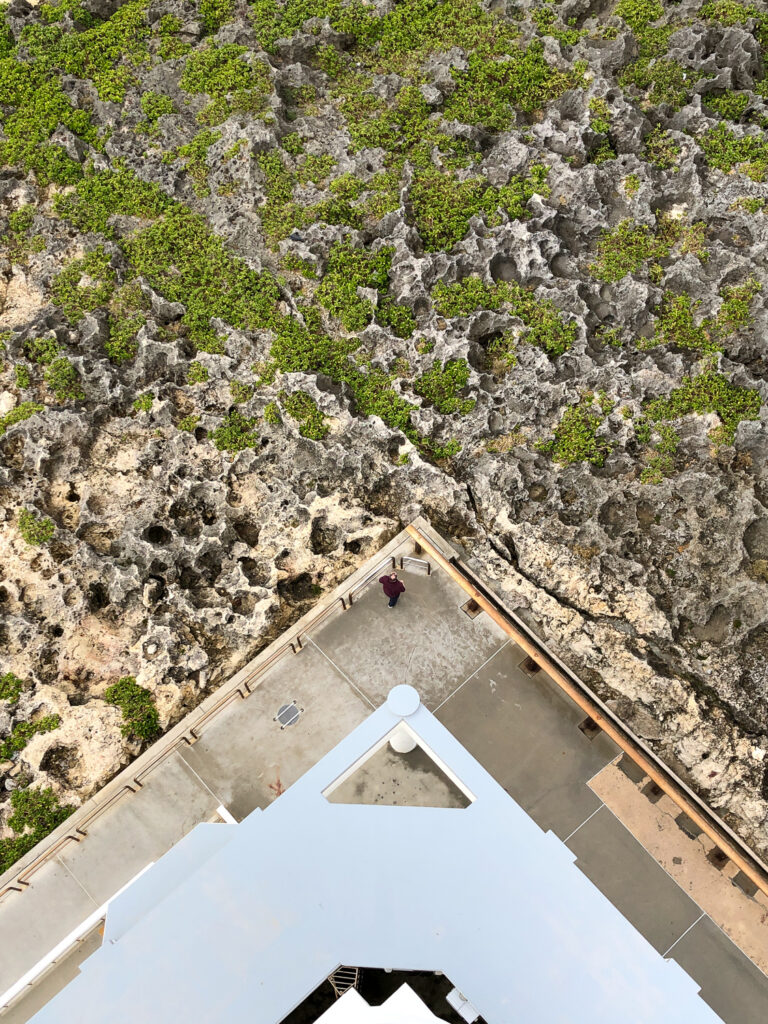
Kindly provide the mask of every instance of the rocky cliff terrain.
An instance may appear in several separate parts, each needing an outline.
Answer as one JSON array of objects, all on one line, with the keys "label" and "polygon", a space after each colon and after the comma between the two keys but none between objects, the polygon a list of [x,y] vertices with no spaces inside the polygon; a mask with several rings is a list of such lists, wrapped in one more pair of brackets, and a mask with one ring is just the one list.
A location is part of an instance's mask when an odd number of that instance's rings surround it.
[{"label": "rocky cliff terrain", "polygon": [[35,6],[16,0],[0,9],[0,817],[6,865],[25,848],[14,794],[48,785],[64,804],[85,799],[158,732],[180,717],[420,511],[462,545],[480,572],[758,850],[768,853],[768,364],[765,346],[768,285],[768,16],[765,5],[733,2],[437,0],[56,0]]}]

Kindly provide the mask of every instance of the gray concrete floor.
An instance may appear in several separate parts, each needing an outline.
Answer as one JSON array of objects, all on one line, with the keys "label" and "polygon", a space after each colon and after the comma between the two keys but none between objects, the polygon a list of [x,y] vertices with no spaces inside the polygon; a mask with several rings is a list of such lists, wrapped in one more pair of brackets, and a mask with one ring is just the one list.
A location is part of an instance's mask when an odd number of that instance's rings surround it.
[{"label": "gray concrete floor", "polygon": [[[274,799],[280,786],[287,788],[359,724],[372,710],[371,706],[314,644],[309,643],[296,655],[288,654],[267,673],[258,687],[246,700],[231,704],[211,722],[193,746],[182,748],[180,755],[217,795],[218,799],[239,821],[257,807],[264,807]],[[297,721],[282,730],[273,720],[281,706],[295,702],[301,713]]]},{"label": "gray concrete floor", "polygon": [[520,668],[526,657],[516,645],[509,643],[500,649],[436,712],[436,716],[543,829],[550,829],[563,840],[602,804],[599,799],[585,784],[617,755],[618,749],[602,732],[590,739],[577,727],[585,716],[542,671],[531,677]]},{"label": "gray concrete floor", "polygon": [[334,803],[361,804],[380,804],[394,806],[464,808],[471,802],[420,746],[407,753],[397,753],[387,744],[372,755],[348,778],[327,795],[327,799]]},{"label": "gray concrete floor", "polygon": [[763,1024],[768,1018],[768,979],[707,916],[703,916],[676,944],[670,954],[701,985],[701,996],[727,1024]]},{"label": "gray concrete floor", "polygon": [[577,857],[577,865],[637,929],[663,955],[701,915],[701,910],[645,850],[609,809],[602,807],[568,839],[566,844]]},{"label": "gray concrete floor", "polygon": [[[578,866],[662,954],[668,950],[704,988],[704,996],[728,1024],[768,1020],[768,981],[709,920],[600,801],[587,784],[618,752],[601,732],[590,738],[578,728],[584,716],[542,671],[531,677],[520,668],[525,656],[485,614],[470,619],[461,609],[467,596],[439,570],[431,576],[405,570],[406,593],[391,611],[375,583],[360,596],[350,610],[332,615],[306,638],[303,651],[286,655],[268,671],[250,697],[233,702],[207,724],[194,745],[180,748],[148,775],[141,790],[118,801],[89,827],[87,837],[37,872],[25,893],[10,893],[0,904],[0,993],[149,862],[158,859],[200,821],[213,820],[220,804],[240,820],[257,807],[265,807],[384,701],[392,686],[406,681],[417,688],[425,704],[543,829],[553,830],[576,854]],[[385,748],[337,790],[334,798],[368,802],[461,801],[424,752],[418,750],[401,762]],[[38,1007],[37,1003],[77,966],[80,946],[0,1019],[22,1024]],[[281,729],[274,719],[280,706],[294,702],[301,712],[296,723]]]}]

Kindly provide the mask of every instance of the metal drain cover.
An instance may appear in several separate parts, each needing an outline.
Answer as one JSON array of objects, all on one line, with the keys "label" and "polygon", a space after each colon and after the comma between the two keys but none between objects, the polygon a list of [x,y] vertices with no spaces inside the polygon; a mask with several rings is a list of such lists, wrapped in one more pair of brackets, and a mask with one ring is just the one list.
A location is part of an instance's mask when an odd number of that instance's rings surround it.
[{"label": "metal drain cover", "polygon": [[281,706],[274,720],[279,722],[282,729],[295,723],[299,719],[300,712],[294,703]]}]

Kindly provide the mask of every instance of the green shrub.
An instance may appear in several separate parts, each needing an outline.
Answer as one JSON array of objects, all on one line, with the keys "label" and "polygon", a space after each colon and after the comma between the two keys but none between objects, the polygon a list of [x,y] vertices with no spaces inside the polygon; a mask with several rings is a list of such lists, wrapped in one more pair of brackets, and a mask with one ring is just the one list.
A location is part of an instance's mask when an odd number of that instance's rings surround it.
[{"label": "green shrub", "polygon": [[199,197],[207,196],[210,191],[208,185],[208,152],[212,145],[221,137],[221,133],[207,129],[198,133],[191,142],[178,148],[175,155],[184,160],[186,169],[193,183],[195,194]]},{"label": "green shrub", "polygon": [[199,415],[190,414],[179,421],[178,425],[178,429],[185,432],[194,432],[195,429],[201,418]]},{"label": "green shrub", "polygon": [[187,376],[187,383],[193,385],[207,382],[209,378],[209,372],[207,368],[197,361],[190,362],[190,364]]},{"label": "green shrub", "polygon": [[72,192],[57,195],[54,200],[55,213],[70,221],[80,232],[99,232],[111,237],[115,234],[108,225],[109,218],[114,215],[130,216],[152,221],[177,204],[155,184],[143,181],[123,167],[116,171],[107,170],[89,173],[78,183]]},{"label": "green shrub", "polygon": [[9,760],[16,754],[23,750],[31,738],[35,735],[49,732],[59,727],[60,719],[58,715],[49,715],[34,721],[27,721],[16,724],[13,728],[10,735],[4,740],[0,741],[0,761]]},{"label": "green shrub", "polygon": [[28,389],[31,385],[31,379],[29,369],[25,366],[21,364],[17,364],[14,368],[14,372],[16,384],[20,389]]},{"label": "green shrub", "polygon": [[641,32],[651,23],[660,19],[664,14],[664,9],[661,0],[620,0],[614,10],[614,14],[623,19],[635,33]]},{"label": "green shrub", "polygon": [[659,238],[647,225],[634,223],[630,220],[624,220],[612,231],[606,231],[598,244],[598,258],[589,268],[594,277],[607,281],[617,281],[628,274],[638,272],[646,262],[666,257],[669,253],[671,246],[664,240]]},{"label": "green shrub", "polygon": [[21,693],[24,688],[24,681],[10,672],[0,675],[0,700],[6,701],[10,704],[16,704]]},{"label": "green shrub", "polygon": [[749,197],[745,196],[738,199],[732,204],[731,209],[736,209],[743,210],[753,215],[764,211],[768,205],[768,200],[757,197]]},{"label": "green shrub", "polygon": [[31,417],[33,415],[44,410],[44,405],[32,402],[22,402],[12,410],[0,417],[0,438],[5,433],[8,428]]},{"label": "green shrub", "polygon": [[244,417],[236,408],[228,414],[217,428],[209,432],[209,436],[219,451],[226,451],[233,454],[255,446],[259,443],[259,436],[255,429],[258,423],[258,419]]},{"label": "green shrub", "polygon": [[302,137],[295,131],[284,136],[281,140],[281,145],[284,150],[295,158],[304,152],[304,143]]},{"label": "green shrub", "polygon": [[234,8],[234,0],[201,0],[198,7],[200,19],[207,34],[213,34],[227,22],[231,19]]},{"label": "green shrub", "polygon": [[0,873],[6,871],[19,859],[62,823],[72,814],[75,808],[69,805],[60,805],[52,789],[48,787],[43,789],[18,788],[11,793],[11,814],[8,820],[8,825],[17,835],[0,839]]},{"label": "green shrub", "polygon": [[608,103],[602,98],[594,97],[589,102],[588,107],[590,114],[590,127],[595,133],[606,134],[610,131],[611,125],[611,112]]},{"label": "green shrub", "polygon": [[29,510],[21,509],[18,516],[18,528],[23,539],[29,546],[40,546],[47,543],[52,537],[56,529],[55,525],[49,518],[39,517]]},{"label": "green shrub", "polygon": [[679,445],[680,437],[669,424],[660,423],[655,426],[659,439],[648,459],[647,465],[642,470],[640,476],[640,482],[644,484],[660,484],[663,479],[672,475],[675,469],[675,458]]},{"label": "green shrub", "polygon": [[546,61],[543,44],[535,39],[527,48],[511,47],[509,53],[499,60],[489,60],[487,55],[477,51],[469,54],[466,71],[451,70],[457,87],[445,104],[445,116],[470,125],[479,125],[490,131],[506,131],[513,122],[517,110],[529,113],[541,109],[568,89],[582,84],[582,68],[575,68],[568,72],[561,71]]},{"label": "green shrub", "polygon": [[701,304],[700,300],[693,301],[688,294],[676,295],[666,291],[655,324],[654,337],[638,344],[640,348],[649,348],[661,344],[673,344],[679,347],[703,352],[716,350],[718,346],[712,337],[712,325],[708,320],[696,325],[694,313]]},{"label": "green shrub", "polygon": [[[89,312],[108,303],[116,284],[116,275],[111,266],[111,256],[101,247],[90,252],[83,258],[70,261],[62,271],[54,278],[51,288],[53,300],[62,307],[65,316],[75,324]],[[92,283],[82,284],[83,279],[87,279]]]},{"label": "green shrub", "polygon": [[762,286],[756,278],[750,278],[744,284],[736,286],[727,286],[720,292],[723,301],[717,315],[717,329],[721,335],[731,334],[747,326],[751,320],[751,308],[754,298],[762,291]]},{"label": "green shrub", "polygon": [[595,408],[592,393],[586,393],[581,399],[578,405],[568,406],[554,432],[554,437],[549,441],[537,445],[540,450],[550,452],[556,462],[564,465],[584,461],[597,466],[602,466],[606,455],[610,450],[610,445],[605,439],[596,437],[596,431],[604,421],[605,410]]},{"label": "green shrub", "polygon": [[315,440],[320,440],[326,436],[329,429],[324,422],[325,418],[310,395],[301,390],[289,395],[284,392],[280,395],[284,408],[288,415],[299,422],[299,431],[302,436]]},{"label": "green shrub", "polygon": [[716,111],[720,116],[733,121],[739,121],[749,105],[750,97],[748,93],[727,92],[721,95],[708,94],[702,97],[702,102],[708,107]]},{"label": "green shrub", "polygon": [[174,15],[166,14],[160,20],[158,26],[159,44],[158,53],[162,61],[183,57],[192,49],[190,44],[179,39],[178,35],[183,26],[181,20]]},{"label": "green shrub", "polygon": [[154,397],[152,393],[148,392],[136,398],[133,403],[133,409],[137,412],[149,412],[153,406]]},{"label": "green shrub", "polygon": [[451,359],[441,366],[439,359],[434,361],[432,367],[418,378],[414,384],[414,391],[443,414],[459,413],[464,416],[473,409],[476,403],[474,399],[462,399],[459,394],[467,385],[470,374],[470,368],[465,359]]},{"label": "green shrub", "polygon": [[218,339],[210,324],[211,318],[218,317],[235,328],[252,329],[265,327],[275,322],[275,307],[280,297],[276,283],[270,273],[251,270],[244,261],[228,253],[221,239],[212,234],[203,219],[185,208],[177,207],[149,226],[128,239],[124,248],[137,274],[146,278],[151,287],[171,301],[183,302],[187,308],[181,323],[187,327],[191,338],[198,346]]},{"label": "green shrub", "polygon": [[357,296],[357,287],[375,288],[382,294],[388,287],[388,276],[393,250],[386,246],[375,252],[354,247],[348,237],[340,242],[335,242],[330,251],[326,273],[316,293],[316,298],[335,317],[340,320],[347,331],[360,331],[373,319],[374,309],[370,300]]},{"label": "green shrub", "polygon": [[678,158],[681,152],[680,148],[674,141],[669,131],[662,130],[658,125],[645,140],[646,156],[655,167],[664,170],[678,169]]},{"label": "green shrub", "polygon": [[654,422],[676,419],[692,413],[717,413],[722,425],[715,433],[715,440],[728,444],[733,441],[738,424],[743,420],[754,420],[758,418],[761,406],[760,394],[756,390],[732,384],[724,376],[711,368],[695,377],[685,378],[681,386],[673,390],[668,397],[653,400],[645,408],[645,415]]},{"label": "green shrub", "polygon": [[479,277],[470,276],[448,287],[440,282],[433,289],[433,301],[438,312],[447,317],[465,316],[478,309],[498,310],[506,306],[511,314],[520,318],[527,327],[522,340],[542,348],[553,358],[562,354],[570,348],[577,334],[578,326],[576,321],[566,321],[561,313],[550,300],[538,300],[532,292],[513,282],[485,285]]},{"label": "green shrub", "polygon": [[27,339],[24,343],[24,351],[28,358],[34,362],[41,365],[48,365],[56,359],[61,350],[58,342],[55,337],[44,336],[40,338],[33,338]]},{"label": "green shrub", "polygon": [[416,173],[410,188],[409,196],[415,224],[426,250],[433,251],[451,248],[467,234],[470,217],[483,213],[490,227],[497,226],[503,221],[498,211],[502,211],[511,219],[523,219],[527,214],[526,205],[534,194],[548,196],[550,190],[546,183],[547,169],[540,165],[533,165],[528,177],[512,177],[508,184],[500,187],[490,186],[484,178],[472,178],[461,181],[430,166]]},{"label": "green shrub", "polygon": [[121,709],[123,717],[122,734],[144,741],[151,740],[160,732],[159,717],[151,692],[137,684],[134,676],[127,676],[120,679],[105,691],[105,701]]},{"label": "green shrub", "polygon": [[161,117],[175,112],[172,100],[167,96],[148,91],[141,95],[141,106],[145,119],[138,124],[137,128],[151,135],[158,135],[158,122]]},{"label": "green shrub", "polygon": [[412,311],[407,305],[395,302],[387,296],[380,298],[376,313],[376,319],[383,326],[389,327],[397,337],[404,339],[411,337],[417,326],[416,320]]},{"label": "green shrub", "polygon": [[282,420],[278,404],[274,401],[269,401],[264,409],[263,416],[265,423],[274,426],[279,426],[282,422]]},{"label": "green shrub", "polygon": [[262,110],[272,88],[269,67],[265,62],[257,60],[250,64],[244,58],[248,48],[231,43],[219,45],[213,43],[190,54],[187,59],[180,83],[182,89],[192,94],[206,94],[213,100],[200,116],[201,123],[212,126],[222,122],[233,113],[244,113],[255,114]]},{"label": "green shrub", "polygon": [[81,401],[85,399],[85,394],[82,388],[80,375],[71,362],[66,357],[59,357],[52,362],[45,373],[44,378],[46,384],[53,393],[58,403],[69,401]]},{"label": "green shrub", "polygon": [[254,390],[252,386],[248,385],[233,379],[230,383],[230,393],[234,402],[238,404],[246,403],[252,398]]},{"label": "green shrub", "polygon": [[722,122],[700,137],[699,143],[709,165],[726,173],[736,168],[754,181],[764,181],[768,170],[768,142],[760,135],[748,135],[738,136]]},{"label": "green shrub", "polygon": [[23,34],[23,41],[36,66],[50,75],[54,71],[93,81],[101,100],[119,103],[124,100],[127,89],[137,82],[136,69],[148,59],[147,41],[150,33],[146,15],[149,0],[128,0],[106,20],[96,21],[92,18],[82,19],[81,24],[85,26],[82,31],[68,32],[56,23],[47,25],[37,24],[28,25]]}]

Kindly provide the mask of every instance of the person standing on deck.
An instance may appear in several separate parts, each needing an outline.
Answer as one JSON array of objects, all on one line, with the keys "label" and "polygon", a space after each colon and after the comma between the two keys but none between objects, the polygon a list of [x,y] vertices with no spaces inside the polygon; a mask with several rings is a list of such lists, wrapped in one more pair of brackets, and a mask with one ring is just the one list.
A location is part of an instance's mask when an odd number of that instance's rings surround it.
[{"label": "person standing on deck", "polygon": [[395,571],[387,575],[380,577],[379,581],[382,585],[385,596],[389,598],[388,607],[392,608],[397,604],[400,594],[405,592],[404,584],[399,579]]}]

